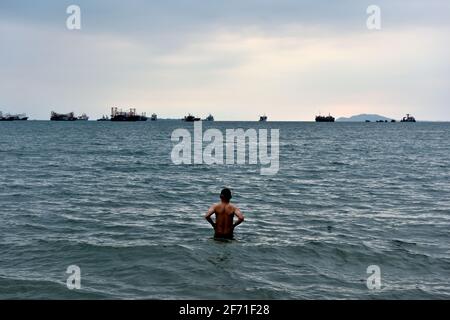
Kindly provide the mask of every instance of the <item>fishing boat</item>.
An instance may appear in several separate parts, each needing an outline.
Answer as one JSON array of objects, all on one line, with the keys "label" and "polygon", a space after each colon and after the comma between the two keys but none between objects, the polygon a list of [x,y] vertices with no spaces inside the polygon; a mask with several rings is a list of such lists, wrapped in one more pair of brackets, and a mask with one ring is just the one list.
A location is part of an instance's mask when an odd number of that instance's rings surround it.
[{"label": "fishing boat", "polygon": [[151,116],[151,121],[157,121],[157,114],[155,113],[154,112]]},{"label": "fishing boat", "polygon": [[214,117],[210,114],[205,118],[205,121],[214,121]]}]

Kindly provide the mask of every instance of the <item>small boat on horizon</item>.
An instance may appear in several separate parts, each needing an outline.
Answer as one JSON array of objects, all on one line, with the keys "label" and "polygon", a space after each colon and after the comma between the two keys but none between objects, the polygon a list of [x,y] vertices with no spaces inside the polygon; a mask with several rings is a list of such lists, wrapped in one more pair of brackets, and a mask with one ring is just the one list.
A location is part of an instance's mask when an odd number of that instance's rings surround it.
[{"label": "small boat on horizon", "polygon": [[262,115],[264,116],[260,116],[259,122],[267,122],[268,118],[266,115]]},{"label": "small boat on horizon", "polygon": [[412,116],[409,114],[407,114],[405,118],[404,116],[401,121],[402,122],[416,122],[416,119]]},{"label": "small boat on horizon", "polygon": [[210,114],[205,118],[205,121],[214,121],[214,117]]},{"label": "small boat on horizon", "polygon": [[28,120],[28,117],[24,114],[16,114],[12,115],[10,114],[6,114],[4,117],[1,111],[0,113],[0,121],[24,121]]},{"label": "small boat on horizon", "polygon": [[84,112],[82,115],[77,118],[77,120],[82,121],[88,121],[89,119],[89,118]]},{"label": "small boat on horizon", "polygon": [[315,121],[318,122],[335,122],[335,118],[329,114],[328,116],[320,116],[322,115],[316,116]]},{"label": "small boat on horizon", "polygon": [[109,117],[105,115],[103,115],[102,118],[96,120],[99,121],[110,121]]},{"label": "small boat on horizon", "polygon": [[53,121],[75,121],[79,119],[76,116],[75,118],[74,112],[71,112],[66,114],[62,114],[52,111],[51,114],[50,120]]},{"label": "small boat on horizon", "polygon": [[151,116],[151,121],[157,121],[157,114],[155,113],[154,112]]},{"label": "small boat on horizon", "polygon": [[111,120],[109,121],[120,122],[124,121],[127,122],[148,121],[146,120],[148,119],[145,113],[140,114],[139,116],[136,112],[136,109],[132,108],[131,107],[129,112],[125,112],[120,109],[120,111],[117,107],[113,107],[112,109],[111,107]]},{"label": "small boat on horizon", "polygon": [[201,119],[194,116],[190,114],[189,115],[184,117],[183,121],[190,122],[201,121]]}]

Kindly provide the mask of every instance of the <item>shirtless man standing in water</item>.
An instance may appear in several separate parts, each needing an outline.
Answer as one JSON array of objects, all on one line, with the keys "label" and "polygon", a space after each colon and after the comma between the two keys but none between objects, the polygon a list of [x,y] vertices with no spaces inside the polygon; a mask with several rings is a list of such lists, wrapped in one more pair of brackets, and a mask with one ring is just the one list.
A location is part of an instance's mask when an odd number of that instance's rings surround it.
[{"label": "shirtless man standing in water", "polygon": [[[236,207],[230,203],[232,197],[230,189],[224,188],[220,195],[221,202],[212,206],[210,208],[204,218],[213,226],[215,232],[214,239],[233,239],[233,232],[235,227],[236,227],[244,221],[244,217],[239,208]],[[214,213],[216,216],[216,221],[214,222],[211,217]],[[234,223],[234,215],[239,219]]]}]

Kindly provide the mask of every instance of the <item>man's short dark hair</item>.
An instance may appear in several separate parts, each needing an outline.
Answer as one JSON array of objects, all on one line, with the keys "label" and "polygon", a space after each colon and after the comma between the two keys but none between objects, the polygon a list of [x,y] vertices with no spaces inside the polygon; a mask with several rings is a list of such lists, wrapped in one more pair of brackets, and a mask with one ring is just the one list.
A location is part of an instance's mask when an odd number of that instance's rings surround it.
[{"label": "man's short dark hair", "polygon": [[231,190],[227,188],[225,188],[221,191],[220,198],[222,199],[228,202],[229,202],[232,197]]}]

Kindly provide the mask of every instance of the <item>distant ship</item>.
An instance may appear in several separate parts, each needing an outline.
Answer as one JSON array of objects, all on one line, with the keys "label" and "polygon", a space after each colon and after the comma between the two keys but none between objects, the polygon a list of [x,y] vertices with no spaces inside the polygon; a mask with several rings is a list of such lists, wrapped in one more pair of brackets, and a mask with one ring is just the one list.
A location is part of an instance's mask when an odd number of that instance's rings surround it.
[{"label": "distant ship", "polygon": [[24,121],[28,120],[28,117],[24,114],[20,114],[14,115],[6,114],[4,117],[1,111],[0,113],[0,121]]},{"label": "distant ship", "polygon": [[73,112],[72,112],[65,114],[60,114],[53,111],[52,110],[50,120],[53,121],[75,121],[79,119],[76,117],[75,116]]},{"label": "distant ship", "polygon": [[157,119],[157,114],[155,113],[154,112],[151,116],[151,121],[156,121]]},{"label": "distant ship", "polygon": [[194,116],[190,114],[187,116],[185,116],[183,120],[187,122],[190,122],[201,121],[201,119]]},{"label": "distant ship", "polygon": [[330,115],[326,116],[324,116],[318,115],[320,116],[316,116],[315,121],[318,122],[335,122],[335,118]]},{"label": "distant ship", "polygon": [[260,117],[259,122],[267,122],[268,117],[265,115],[261,116]]},{"label": "distant ship", "polygon": [[210,113],[206,118],[205,120],[208,121],[214,121],[214,118]]},{"label": "distant ship", "polygon": [[131,108],[129,112],[124,112],[116,107],[112,107],[114,108],[111,108],[111,121],[119,122],[122,121],[132,122],[143,121],[147,121],[148,118],[146,116],[144,112],[140,115],[136,114],[136,109]]},{"label": "distant ship", "polygon": [[102,118],[96,120],[99,121],[110,121],[109,117],[104,115],[103,114]]},{"label": "distant ship", "polygon": [[400,121],[403,122],[416,122],[416,119],[412,116],[409,114],[407,114],[406,117],[402,117],[404,118]]},{"label": "distant ship", "polygon": [[85,114],[83,113],[82,115],[77,118],[77,120],[84,121],[88,121],[89,119],[89,117]]}]

